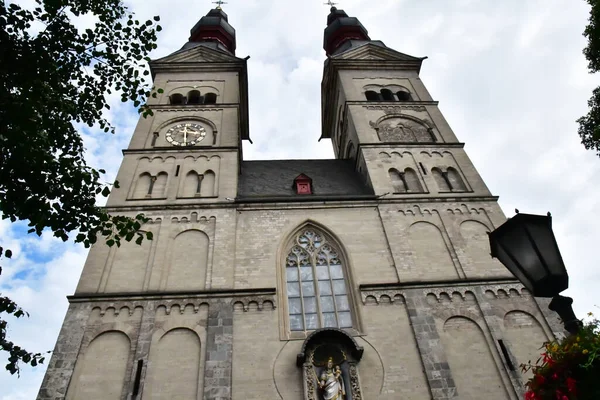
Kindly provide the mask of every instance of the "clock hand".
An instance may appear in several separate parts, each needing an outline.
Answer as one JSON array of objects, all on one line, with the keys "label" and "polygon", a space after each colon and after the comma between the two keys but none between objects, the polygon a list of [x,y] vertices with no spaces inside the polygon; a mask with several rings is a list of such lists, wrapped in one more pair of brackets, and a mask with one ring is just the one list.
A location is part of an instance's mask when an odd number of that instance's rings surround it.
[{"label": "clock hand", "polygon": [[187,132],[187,127],[184,127],[183,132],[184,137],[183,140],[184,145],[186,144],[187,140],[187,136],[188,130]]}]

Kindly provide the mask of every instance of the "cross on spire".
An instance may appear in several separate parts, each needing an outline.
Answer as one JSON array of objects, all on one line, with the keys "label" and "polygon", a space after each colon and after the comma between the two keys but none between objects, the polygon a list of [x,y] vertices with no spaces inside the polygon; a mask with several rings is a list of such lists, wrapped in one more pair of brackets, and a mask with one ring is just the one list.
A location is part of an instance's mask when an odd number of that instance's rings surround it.
[{"label": "cross on spire", "polygon": [[333,7],[338,4],[338,3],[331,1],[333,0],[329,0],[325,3],[322,4],[326,5],[330,5],[328,6]]},{"label": "cross on spire", "polygon": [[227,4],[227,2],[220,0],[216,0],[218,1],[213,1],[213,4],[217,4],[217,9],[221,9],[221,5],[223,4]]}]

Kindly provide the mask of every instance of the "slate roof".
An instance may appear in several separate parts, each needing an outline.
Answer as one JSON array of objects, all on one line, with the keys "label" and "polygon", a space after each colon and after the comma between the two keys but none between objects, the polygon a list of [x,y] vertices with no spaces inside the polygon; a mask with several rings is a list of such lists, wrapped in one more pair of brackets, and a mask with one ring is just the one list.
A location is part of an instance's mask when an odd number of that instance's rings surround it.
[{"label": "slate roof", "polygon": [[[374,196],[373,191],[362,182],[359,176],[355,171],[351,160],[333,159],[322,159],[318,160],[278,160],[242,161],[241,172],[238,184],[238,199],[251,198],[284,198],[308,200],[311,198],[330,197],[343,198],[370,197]],[[294,179],[302,173],[312,178],[313,195],[297,195],[293,187]]]}]

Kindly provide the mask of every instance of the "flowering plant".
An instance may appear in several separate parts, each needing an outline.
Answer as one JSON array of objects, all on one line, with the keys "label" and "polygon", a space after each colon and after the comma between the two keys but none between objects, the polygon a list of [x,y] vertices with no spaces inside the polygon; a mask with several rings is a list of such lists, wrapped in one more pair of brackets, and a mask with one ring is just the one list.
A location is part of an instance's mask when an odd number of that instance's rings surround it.
[{"label": "flowering plant", "polygon": [[[569,336],[561,340],[548,342],[543,345],[544,352],[534,365],[530,363],[520,365],[524,372],[532,369],[533,375],[526,384],[527,391],[525,396],[525,400],[600,400],[600,321],[594,318],[584,324],[580,331],[575,335]],[[589,313],[588,317],[593,317],[593,313]]]}]

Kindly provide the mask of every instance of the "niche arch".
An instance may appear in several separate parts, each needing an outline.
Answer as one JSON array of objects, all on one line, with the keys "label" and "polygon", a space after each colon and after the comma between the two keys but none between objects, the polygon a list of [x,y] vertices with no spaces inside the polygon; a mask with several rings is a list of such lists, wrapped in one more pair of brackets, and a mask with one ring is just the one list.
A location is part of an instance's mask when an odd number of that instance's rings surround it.
[{"label": "niche arch", "polygon": [[[296,366],[302,368],[304,393],[304,398],[311,399],[317,399],[318,381],[333,379],[346,396],[344,398],[349,400],[362,399],[362,393],[358,371],[358,364],[362,357],[364,350],[348,333],[336,328],[322,328],[311,333],[304,342],[296,358]],[[337,372],[340,378],[335,378]]]},{"label": "niche arch", "polygon": [[169,264],[165,284],[166,290],[182,291],[189,290],[205,290],[210,259],[210,236],[205,232],[198,229],[187,229],[176,234],[173,238],[171,242],[168,260]]},{"label": "niche arch", "polygon": [[[202,389],[203,362],[201,353],[202,347],[201,339],[196,331],[184,326],[179,326],[168,330],[158,337],[154,338],[151,345],[148,364],[146,389],[143,396],[152,399],[163,399],[166,394],[171,398],[186,400],[196,400]],[[177,363],[168,362],[174,358],[177,359]]]},{"label": "niche arch", "polygon": [[131,340],[127,334],[118,330],[107,330],[94,337],[87,345],[83,353],[78,359],[65,398],[71,400],[82,398],[97,398],[100,394],[104,398],[120,398],[124,388],[131,351]]},{"label": "niche arch", "polygon": [[375,122],[370,122],[371,127],[376,131],[379,140],[383,142],[420,142],[429,143],[437,141],[433,127],[429,121],[407,114],[393,113],[381,117]]}]

